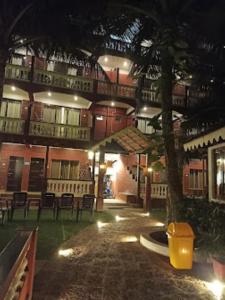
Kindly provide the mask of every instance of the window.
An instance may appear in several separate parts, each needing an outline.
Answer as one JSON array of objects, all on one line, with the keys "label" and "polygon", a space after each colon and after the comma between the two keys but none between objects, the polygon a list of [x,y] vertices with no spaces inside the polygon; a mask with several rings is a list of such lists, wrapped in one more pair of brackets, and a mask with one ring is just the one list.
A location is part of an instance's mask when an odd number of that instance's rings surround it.
[{"label": "window", "polygon": [[74,109],[70,108],[61,107],[49,106],[45,106],[43,112],[43,116],[42,118],[44,122],[51,123],[61,124],[70,125],[79,126],[80,122],[80,114],[79,110]]},{"label": "window", "polygon": [[203,171],[198,169],[190,169],[189,184],[190,189],[197,189],[195,190],[200,189],[198,190],[203,189],[203,182],[206,182],[206,172],[204,172],[204,180],[203,177]]},{"label": "window", "polygon": [[1,104],[0,111],[0,116],[3,117],[16,118],[20,118],[21,116],[21,103],[18,101],[5,101],[3,100]]},{"label": "window", "polygon": [[75,180],[79,179],[79,161],[75,161],[59,160],[52,160],[51,171],[51,178],[55,179],[70,180]]},{"label": "window", "polygon": [[141,132],[146,134],[150,134],[154,132],[154,130],[152,126],[148,126],[149,120],[150,119],[138,119],[138,128]]}]

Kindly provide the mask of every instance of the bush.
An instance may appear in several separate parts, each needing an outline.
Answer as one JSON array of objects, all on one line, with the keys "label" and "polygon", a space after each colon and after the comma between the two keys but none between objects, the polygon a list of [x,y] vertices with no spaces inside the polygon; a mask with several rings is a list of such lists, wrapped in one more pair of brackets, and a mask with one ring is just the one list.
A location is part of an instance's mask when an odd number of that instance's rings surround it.
[{"label": "bush", "polygon": [[219,204],[214,202],[210,202],[206,199],[189,199],[185,199],[181,208],[180,209],[180,214],[181,220],[189,223],[192,227],[196,237],[195,245],[203,251],[215,256],[222,255],[225,257],[225,234],[224,236],[225,228],[225,204]]}]

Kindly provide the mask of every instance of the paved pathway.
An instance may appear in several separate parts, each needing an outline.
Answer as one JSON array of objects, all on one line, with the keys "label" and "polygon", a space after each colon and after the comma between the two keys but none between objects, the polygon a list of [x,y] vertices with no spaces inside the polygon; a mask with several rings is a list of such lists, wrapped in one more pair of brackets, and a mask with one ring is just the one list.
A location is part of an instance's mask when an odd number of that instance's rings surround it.
[{"label": "paved pathway", "polygon": [[143,300],[147,299],[152,300],[182,300],[186,299],[195,300],[202,300],[215,299],[206,287],[203,280],[210,279],[202,277],[207,274],[202,266],[195,266],[194,270],[187,272],[174,270],[169,264],[167,259],[153,253],[146,249],[137,242],[133,241],[135,236],[138,238],[140,233],[149,231],[149,226],[154,225],[154,220],[148,217],[144,217],[140,215],[141,210],[128,209],[120,210],[120,216],[127,218],[118,222],[111,223],[100,229],[93,225],[85,229],[79,234],[72,238],[63,245],[64,249],[73,249],[73,254],[67,258],[63,257],[56,257],[42,265],[42,267],[36,275],[33,300],[128,300]]}]

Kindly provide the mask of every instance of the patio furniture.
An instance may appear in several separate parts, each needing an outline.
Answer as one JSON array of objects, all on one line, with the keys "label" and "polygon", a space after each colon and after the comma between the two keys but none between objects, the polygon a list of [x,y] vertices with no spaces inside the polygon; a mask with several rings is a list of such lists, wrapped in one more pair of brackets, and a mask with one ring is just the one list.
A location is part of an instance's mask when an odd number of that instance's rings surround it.
[{"label": "patio furniture", "polygon": [[61,210],[71,210],[71,213],[73,217],[74,209],[74,195],[71,193],[63,193],[61,197],[58,199],[57,204],[57,208],[56,219],[58,220],[59,215],[61,212]]},{"label": "patio furniture", "polygon": [[27,198],[27,193],[25,192],[14,192],[13,194],[13,198],[11,202],[11,213],[10,220],[12,221],[14,213],[15,210],[19,209],[23,209],[24,211],[24,218],[26,217],[29,209]]},{"label": "patio furniture", "polygon": [[39,221],[41,216],[42,210],[52,210],[53,212],[53,217],[55,220],[56,210],[56,204],[55,193],[54,193],[46,192],[48,193],[43,193],[41,198],[39,202],[38,212],[37,216],[37,220]]},{"label": "patio furniture", "polygon": [[82,199],[78,204],[77,208],[77,212],[76,221],[78,222],[80,217],[81,220],[83,210],[84,211],[89,211],[90,213],[91,221],[93,218],[94,205],[95,195],[91,194],[84,194]]},{"label": "patio furniture", "polygon": [[4,225],[5,221],[5,218],[7,214],[7,220],[9,220],[9,213],[10,209],[9,211],[8,201],[6,200],[0,200],[0,219],[1,225]]}]

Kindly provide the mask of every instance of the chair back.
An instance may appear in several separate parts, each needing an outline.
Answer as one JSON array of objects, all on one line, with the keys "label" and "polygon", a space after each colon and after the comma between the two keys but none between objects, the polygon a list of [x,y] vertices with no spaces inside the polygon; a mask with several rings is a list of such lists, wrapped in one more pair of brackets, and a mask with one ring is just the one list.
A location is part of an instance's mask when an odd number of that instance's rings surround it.
[{"label": "chair back", "polygon": [[59,206],[64,207],[72,207],[74,203],[74,195],[71,193],[63,193],[60,200],[59,201]]},{"label": "chair back", "polygon": [[84,209],[88,209],[92,210],[94,205],[95,195],[91,194],[84,194],[82,199],[81,208]]},{"label": "chair back", "polygon": [[55,206],[55,193],[51,193],[47,192],[48,193],[44,193],[42,194],[41,205],[42,208],[54,208]]},{"label": "chair back", "polygon": [[12,206],[15,207],[24,207],[26,205],[27,201],[27,193],[25,192],[14,192],[13,195]]}]

